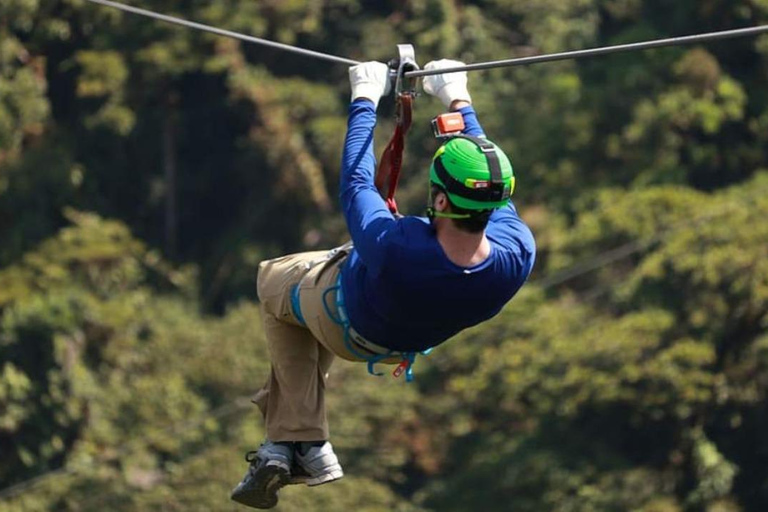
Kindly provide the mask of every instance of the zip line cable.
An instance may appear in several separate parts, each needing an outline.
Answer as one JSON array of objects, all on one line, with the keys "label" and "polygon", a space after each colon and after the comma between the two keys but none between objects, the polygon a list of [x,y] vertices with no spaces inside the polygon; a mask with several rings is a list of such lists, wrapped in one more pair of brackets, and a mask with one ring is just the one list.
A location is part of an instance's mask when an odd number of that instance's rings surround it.
[{"label": "zip line cable", "polygon": [[[476,63],[458,67],[430,70],[416,70],[403,73],[406,78],[413,78],[458,71],[473,71],[504,67],[511,67],[566,60],[573,60],[619,53],[665,47],[686,45],[720,40],[753,36],[768,33],[768,25],[759,26],[647,41],[588,49],[501,60]],[[92,3],[114,8],[131,13],[190,28],[306,56],[346,65],[357,65],[359,61],[302,48],[211,26],[127,5],[109,0],[86,0]]]},{"label": "zip line cable", "polygon": [[413,78],[444,73],[463,71],[472,71],[503,67],[508,67],[528,65],[565,60],[574,60],[584,58],[663,47],[685,45],[727,39],[752,36],[768,33],[768,25],[760,26],[663,39],[581,50],[487,62],[471,64],[464,66],[440,69],[411,71],[404,74],[406,78]]},{"label": "zip line cable", "polygon": [[175,17],[166,15],[108,0],[86,0],[93,3],[118,9],[127,12],[198,30],[236,39],[251,43],[274,48],[281,50],[295,53],[306,56],[338,63],[350,65],[354,65],[360,63],[357,61],[319,52],[243,34],[236,32],[198,23]]},{"label": "zip line cable", "polygon": [[697,227],[703,223],[725,215],[742,205],[742,202],[728,201],[722,207],[688,219],[683,219],[674,223],[669,227],[649,237],[636,239],[619,246],[573,264],[567,268],[560,271],[556,271],[530,282],[544,290],[548,290],[566,282],[624,259],[649,248],[656,243],[663,243],[670,237],[687,228]]}]

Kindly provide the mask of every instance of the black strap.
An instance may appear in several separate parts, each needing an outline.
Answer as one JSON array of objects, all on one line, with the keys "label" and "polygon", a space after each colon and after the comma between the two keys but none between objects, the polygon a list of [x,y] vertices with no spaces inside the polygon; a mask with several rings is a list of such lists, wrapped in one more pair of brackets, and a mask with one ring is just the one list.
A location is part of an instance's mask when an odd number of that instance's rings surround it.
[{"label": "black strap", "polygon": [[491,178],[489,188],[470,189],[463,183],[453,178],[442,163],[442,155],[434,161],[436,173],[444,185],[447,191],[460,197],[471,200],[483,202],[497,202],[509,197],[511,191],[504,184],[499,159],[494,146],[488,140],[477,137],[463,134],[459,134],[452,138],[461,138],[469,140],[478,146],[485,157],[490,171]]},{"label": "black strap", "polygon": [[492,184],[503,184],[502,174],[499,159],[496,153],[494,145],[486,139],[474,136],[463,134],[458,134],[454,137],[469,140],[477,145],[486,158],[490,171]]}]

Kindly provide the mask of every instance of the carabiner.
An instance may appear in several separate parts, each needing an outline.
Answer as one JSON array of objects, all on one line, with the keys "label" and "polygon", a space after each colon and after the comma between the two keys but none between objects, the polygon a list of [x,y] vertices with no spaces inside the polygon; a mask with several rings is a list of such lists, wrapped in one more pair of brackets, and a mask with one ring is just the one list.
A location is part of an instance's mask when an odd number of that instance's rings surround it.
[{"label": "carabiner", "polygon": [[405,73],[411,71],[419,70],[420,68],[416,62],[414,47],[410,44],[397,44],[399,57],[390,63],[391,72],[394,76],[395,86],[394,90],[396,98],[405,93],[415,97],[416,94],[416,87],[418,78],[406,78]]}]

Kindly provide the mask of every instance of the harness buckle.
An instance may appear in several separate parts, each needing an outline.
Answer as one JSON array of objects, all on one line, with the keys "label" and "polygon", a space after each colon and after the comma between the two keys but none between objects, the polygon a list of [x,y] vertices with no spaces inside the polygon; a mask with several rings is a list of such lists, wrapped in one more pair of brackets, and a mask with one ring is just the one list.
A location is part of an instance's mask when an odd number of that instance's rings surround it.
[{"label": "harness buckle", "polygon": [[399,378],[402,374],[408,370],[410,366],[410,362],[408,359],[404,358],[393,371],[392,374],[394,378]]}]

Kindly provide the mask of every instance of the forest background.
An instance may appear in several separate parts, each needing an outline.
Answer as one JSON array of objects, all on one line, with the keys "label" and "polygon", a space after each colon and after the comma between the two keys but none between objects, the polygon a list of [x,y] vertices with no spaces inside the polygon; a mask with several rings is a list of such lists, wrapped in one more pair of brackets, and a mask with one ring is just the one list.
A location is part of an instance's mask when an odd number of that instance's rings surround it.
[{"label": "forest background", "polygon": [[[363,365],[335,364],[329,384],[332,439],[349,476],[321,489],[285,488],[278,510],[553,511],[731,512],[768,509],[768,36],[470,74],[470,90],[486,132],[511,155],[518,181],[515,203],[536,234],[539,254],[533,279],[496,319],[458,336],[418,363],[416,383],[368,376]],[[1,0],[0,5],[0,511],[240,510],[227,495],[247,467],[241,456],[264,437],[260,417],[248,398],[265,380],[268,369],[255,294],[257,262],[286,252],[330,247],[346,239],[336,197],[348,93],[347,68],[140,18],[78,0]],[[399,42],[413,43],[420,63],[444,57],[474,62],[767,24],[768,0],[461,0],[367,1],[151,0],[133,5],[357,60],[390,60]],[[399,199],[403,212],[420,215],[424,207],[429,159],[436,146],[427,122],[442,110],[437,100],[423,95],[417,102]],[[377,146],[380,151],[393,126],[393,101],[381,104]]]}]

